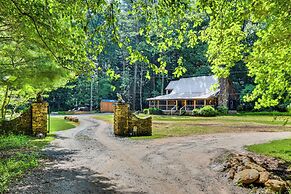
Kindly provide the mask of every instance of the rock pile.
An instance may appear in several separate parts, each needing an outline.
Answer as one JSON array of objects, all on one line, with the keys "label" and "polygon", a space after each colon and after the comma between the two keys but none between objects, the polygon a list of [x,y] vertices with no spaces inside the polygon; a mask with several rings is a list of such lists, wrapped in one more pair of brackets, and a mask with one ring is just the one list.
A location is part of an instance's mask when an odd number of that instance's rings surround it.
[{"label": "rock pile", "polygon": [[76,117],[69,116],[65,116],[64,119],[67,120],[74,122],[77,122],[75,123],[79,122],[79,119]]},{"label": "rock pile", "polygon": [[291,189],[291,166],[279,160],[267,157],[262,156],[252,155],[235,154],[228,158],[226,162],[223,164],[225,172],[227,172],[227,178],[233,181],[235,184],[243,186],[249,186],[251,185],[255,187],[261,187],[265,188],[270,191],[284,193],[284,192],[288,193]]}]

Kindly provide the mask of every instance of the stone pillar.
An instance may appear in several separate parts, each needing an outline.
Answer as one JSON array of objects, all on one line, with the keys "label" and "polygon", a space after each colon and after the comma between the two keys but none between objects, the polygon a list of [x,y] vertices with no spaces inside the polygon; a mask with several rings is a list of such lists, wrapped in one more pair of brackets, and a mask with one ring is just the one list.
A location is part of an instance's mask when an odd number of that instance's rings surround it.
[{"label": "stone pillar", "polygon": [[128,124],[129,118],[129,105],[124,103],[117,103],[114,107],[114,134],[117,135],[124,136],[128,136],[129,134],[129,122]]},{"label": "stone pillar", "polygon": [[48,133],[48,129],[47,124],[48,120],[47,115],[48,117],[48,103],[46,102],[37,102],[31,104],[31,108],[32,124],[32,131],[33,135],[37,135],[37,134],[41,133],[45,135]]}]

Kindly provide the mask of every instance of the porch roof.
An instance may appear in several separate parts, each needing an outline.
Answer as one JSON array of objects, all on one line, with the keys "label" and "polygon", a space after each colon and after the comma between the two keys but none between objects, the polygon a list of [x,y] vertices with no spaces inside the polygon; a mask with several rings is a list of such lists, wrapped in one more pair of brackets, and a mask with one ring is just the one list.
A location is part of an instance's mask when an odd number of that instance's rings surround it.
[{"label": "porch roof", "polygon": [[156,97],[146,99],[149,101],[152,100],[185,100],[204,99],[208,99],[214,97],[216,97],[219,90],[216,90],[216,91],[204,93],[199,92],[185,93],[173,93],[165,95],[158,96]]}]

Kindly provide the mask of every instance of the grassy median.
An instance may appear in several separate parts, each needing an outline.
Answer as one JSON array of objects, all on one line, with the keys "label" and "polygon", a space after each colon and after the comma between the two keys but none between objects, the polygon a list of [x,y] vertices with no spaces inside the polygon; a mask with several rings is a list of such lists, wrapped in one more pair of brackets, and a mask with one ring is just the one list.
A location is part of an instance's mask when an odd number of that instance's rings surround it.
[{"label": "grassy median", "polygon": [[[175,137],[192,135],[197,134],[221,133],[226,132],[249,132],[253,131],[266,132],[287,131],[291,131],[291,126],[289,121],[286,125],[286,118],[290,120],[291,116],[285,116],[281,118],[268,115],[234,115],[211,117],[204,117],[182,116],[153,115],[153,132],[152,136],[146,137],[130,137],[133,139],[148,139],[168,137]],[[102,120],[111,124],[113,124],[113,114],[101,114],[93,117],[96,119]],[[140,113],[139,117],[143,117],[148,116]]]}]

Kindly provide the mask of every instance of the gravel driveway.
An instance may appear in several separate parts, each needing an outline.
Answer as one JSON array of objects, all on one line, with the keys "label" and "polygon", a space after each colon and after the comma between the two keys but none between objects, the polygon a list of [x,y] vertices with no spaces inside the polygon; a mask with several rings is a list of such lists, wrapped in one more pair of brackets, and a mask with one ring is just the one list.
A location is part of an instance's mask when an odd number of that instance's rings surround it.
[{"label": "gravel driveway", "polygon": [[35,170],[30,174],[26,175],[22,181],[14,184],[11,188],[10,193],[129,193],[166,193],[168,194],[193,193],[197,194],[202,193],[247,193],[241,188],[236,187],[226,181],[226,179],[209,167],[212,159],[224,154],[227,150],[244,152],[242,148],[245,145],[265,142],[269,140],[291,137],[291,132],[276,132],[226,133],[207,135],[200,135],[175,138],[168,138],[152,140],[131,140],[127,138],[119,138],[114,136],[112,132],[112,127],[105,122],[92,119],[90,115],[78,116],[80,120],[80,125],[74,129],[58,132],[57,137],[44,151],[48,158],[45,162],[45,167]]}]

